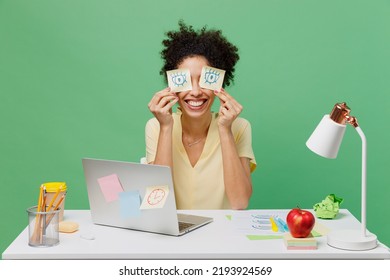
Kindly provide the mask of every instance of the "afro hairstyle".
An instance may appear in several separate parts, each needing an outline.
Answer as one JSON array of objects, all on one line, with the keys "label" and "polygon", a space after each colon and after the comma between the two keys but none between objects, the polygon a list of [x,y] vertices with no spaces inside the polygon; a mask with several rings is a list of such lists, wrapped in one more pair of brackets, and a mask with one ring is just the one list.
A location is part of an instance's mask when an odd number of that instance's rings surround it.
[{"label": "afro hairstyle", "polygon": [[205,26],[196,32],[191,25],[186,25],[181,19],[179,22],[179,30],[166,32],[167,39],[162,40],[164,48],[160,53],[163,60],[164,64],[160,72],[161,75],[165,75],[166,71],[176,69],[181,62],[188,57],[201,56],[205,57],[209,63],[211,67],[222,69],[226,71],[223,86],[229,86],[234,80],[235,65],[239,59],[238,48],[227,40],[222,34],[222,30],[209,29]]}]

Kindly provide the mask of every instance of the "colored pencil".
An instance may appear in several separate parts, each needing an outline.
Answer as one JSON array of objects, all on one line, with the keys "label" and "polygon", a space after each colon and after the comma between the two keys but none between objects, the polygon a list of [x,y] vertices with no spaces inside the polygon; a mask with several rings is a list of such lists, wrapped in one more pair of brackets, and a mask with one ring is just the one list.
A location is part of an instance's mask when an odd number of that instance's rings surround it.
[{"label": "colored pencil", "polygon": [[48,209],[47,211],[49,212],[51,210],[52,206],[57,198],[62,189],[62,184],[57,190],[55,194],[51,200],[49,204]]},{"label": "colored pencil", "polygon": [[[59,206],[64,199],[66,194],[66,193],[62,195],[60,199],[57,203],[54,208],[54,211],[58,210],[59,208]],[[48,219],[47,219],[46,223],[46,227],[48,226],[55,214],[54,212],[53,214],[52,213]]]}]

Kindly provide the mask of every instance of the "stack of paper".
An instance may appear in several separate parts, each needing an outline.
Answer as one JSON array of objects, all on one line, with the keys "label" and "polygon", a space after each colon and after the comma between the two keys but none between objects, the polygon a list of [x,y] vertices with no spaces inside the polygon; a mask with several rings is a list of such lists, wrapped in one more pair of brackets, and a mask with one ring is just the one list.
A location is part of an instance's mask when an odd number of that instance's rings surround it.
[{"label": "stack of paper", "polygon": [[308,237],[304,238],[296,238],[292,237],[290,233],[286,233],[284,236],[284,242],[288,250],[313,250],[317,249],[317,240],[310,234]]}]

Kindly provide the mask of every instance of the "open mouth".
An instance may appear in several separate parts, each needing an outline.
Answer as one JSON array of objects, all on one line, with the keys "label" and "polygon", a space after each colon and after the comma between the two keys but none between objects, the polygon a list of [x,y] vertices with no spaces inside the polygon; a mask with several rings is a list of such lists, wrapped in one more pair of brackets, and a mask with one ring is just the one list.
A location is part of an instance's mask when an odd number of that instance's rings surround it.
[{"label": "open mouth", "polygon": [[200,100],[187,100],[185,101],[189,108],[193,110],[197,110],[202,109],[207,102],[207,99],[202,99]]}]

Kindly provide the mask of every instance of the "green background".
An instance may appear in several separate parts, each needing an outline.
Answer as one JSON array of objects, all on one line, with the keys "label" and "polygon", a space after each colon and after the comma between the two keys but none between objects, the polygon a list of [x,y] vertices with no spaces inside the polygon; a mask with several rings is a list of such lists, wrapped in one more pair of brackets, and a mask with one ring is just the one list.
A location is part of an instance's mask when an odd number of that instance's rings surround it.
[{"label": "green background", "polygon": [[390,61],[390,1],[354,0],[302,1],[260,0],[256,1],[210,0],[186,1],[66,0],[0,0],[0,117],[1,125],[0,148],[0,252],[4,251],[27,224],[26,208],[36,203],[40,184],[49,181],[66,181],[69,189],[66,204],[67,209],[89,209],[81,158],[90,157],[130,161],[137,161],[145,154],[144,125],[151,116],[147,105],[153,94],[166,86],[159,73],[162,63],[159,54],[165,31],[177,28],[179,18],[197,29],[205,25],[222,29],[227,38],[239,47],[241,59],[237,65],[235,83],[227,89],[245,108],[241,115],[252,122],[254,150],[259,167],[253,174],[254,193],[249,208],[310,208],[331,193],[344,198],[343,207],[360,217],[361,140],[352,127],[348,127],[337,160],[328,160],[315,155],[306,148],[305,142],[324,114],[329,113],[335,103],[346,101],[359,121],[368,141],[368,175],[367,226],[383,243],[390,245],[389,115]]}]

